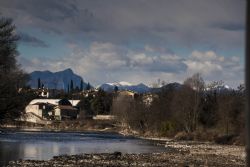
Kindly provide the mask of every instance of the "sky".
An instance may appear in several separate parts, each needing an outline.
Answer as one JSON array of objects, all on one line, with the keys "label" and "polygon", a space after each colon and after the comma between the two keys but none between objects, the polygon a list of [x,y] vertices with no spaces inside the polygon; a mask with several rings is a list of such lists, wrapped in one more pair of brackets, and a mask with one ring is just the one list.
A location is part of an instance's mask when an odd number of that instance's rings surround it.
[{"label": "sky", "polygon": [[83,77],[84,81],[89,82],[93,85],[98,85],[103,83],[125,81],[135,84],[144,83],[150,85],[159,79],[168,83],[175,82],[182,82],[195,73],[199,72],[207,83],[214,81],[222,80],[228,85],[235,88],[244,81],[245,23],[245,0],[125,0],[11,0],[0,0],[0,16],[12,18],[17,32],[21,38],[18,44],[18,62],[27,73],[38,70],[49,70],[54,72],[70,68],[76,73]]}]

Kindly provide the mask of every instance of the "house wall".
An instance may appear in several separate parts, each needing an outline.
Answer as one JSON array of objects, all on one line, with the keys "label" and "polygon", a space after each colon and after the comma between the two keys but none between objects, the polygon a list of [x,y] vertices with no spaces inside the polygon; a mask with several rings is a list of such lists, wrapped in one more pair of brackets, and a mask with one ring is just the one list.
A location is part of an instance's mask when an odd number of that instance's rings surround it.
[{"label": "house wall", "polygon": [[115,118],[115,116],[113,115],[97,115],[92,118],[95,120],[114,120]]},{"label": "house wall", "polygon": [[32,113],[30,112],[28,113],[27,113],[19,119],[22,121],[30,122],[34,123],[43,124],[51,124],[52,122],[51,121],[47,121],[43,120]]},{"label": "house wall", "polygon": [[58,108],[56,108],[55,111],[55,117],[57,120],[61,120],[61,110]]},{"label": "house wall", "polygon": [[41,94],[41,97],[47,97],[48,98],[49,97],[49,93],[50,92],[46,91],[43,90]]},{"label": "house wall", "polygon": [[43,110],[39,109],[39,105],[28,105],[28,107],[27,105],[25,109],[26,113],[29,113],[30,112],[35,114],[41,117],[42,117],[42,111]]},{"label": "house wall", "polygon": [[[43,117],[43,110],[47,109],[42,107],[41,109],[39,109],[39,105],[35,104],[38,103],[49,103],[58,106],[58,101],[59,103],[60,99],[35,99],[31,101],[29,105],[27,105],[25,110],[27,114],[28,113],[33,113],[37,115],[38,116]],[[78,118],[77,117],[78,111],[67,111],[67,110],[62,112],[60,108],[57,107],[54,109],[55,113],[55,119],[58,120],[62,120],[63,115],[64,116],[68,116],[74,119]],[[76,106],[79,102],[81,100],[69,100],[73,106]]]}]

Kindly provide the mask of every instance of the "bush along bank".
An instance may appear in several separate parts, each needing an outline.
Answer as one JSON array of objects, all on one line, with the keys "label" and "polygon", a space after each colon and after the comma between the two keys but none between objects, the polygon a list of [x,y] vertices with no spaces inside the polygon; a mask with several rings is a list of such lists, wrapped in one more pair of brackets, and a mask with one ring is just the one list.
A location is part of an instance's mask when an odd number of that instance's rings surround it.
[{"label": "bush along bank", "polygon": [[211,141],[222,144],[231,144],[244,145],[245,120],[244,112],[245,106],[245,88],[241,85],[236,90],[230,89],[218,89],[220,83],[216,82],[206,85],[199,74],[196,74],[191,77],[186,79],[183,85],[177,88],[173,87],[163,87],[157,92],[149,94],[147,97],[152,96],[150,104],[145,103],[145,94],[138,95],[133,97],[123,96],[118,96],[113,100],[112,107],[112,112],[117,118],[119,125],[126,131],[144,136],[153,137],[168,137],[180,140],[192,140]]}]

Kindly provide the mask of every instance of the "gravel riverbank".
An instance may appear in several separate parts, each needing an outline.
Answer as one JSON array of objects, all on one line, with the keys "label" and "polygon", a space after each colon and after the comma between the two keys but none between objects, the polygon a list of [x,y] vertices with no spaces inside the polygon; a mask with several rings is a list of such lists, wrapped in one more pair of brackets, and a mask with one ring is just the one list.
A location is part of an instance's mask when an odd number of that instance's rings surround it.
[{"label": "gravel riverbank", "polygon": [[170,167],[175,166],[188,167],[186,166],[193,167],[200,166],[204,167],[209,166],[213,167],[217,166],[222,167],[232,167],[245,166],[245,148],[240,146],[217,145],[209,143],[187,142],[166,142],[166,147],[168,147],[170,151],[163,153],[154,153],[132,154],[123,154],[119,152],[111,153],[91,154],[69,155],[54,156],[51,160],[46,161],[36,160],[27,160],[11,161],[7,167],[15,167],[24,166],[28,167],[39,166],[49,167],[53,166],[62,167],[78,167],[83,166],[87,167],[122,166],[120,167],[137,166],[155,166]]}]

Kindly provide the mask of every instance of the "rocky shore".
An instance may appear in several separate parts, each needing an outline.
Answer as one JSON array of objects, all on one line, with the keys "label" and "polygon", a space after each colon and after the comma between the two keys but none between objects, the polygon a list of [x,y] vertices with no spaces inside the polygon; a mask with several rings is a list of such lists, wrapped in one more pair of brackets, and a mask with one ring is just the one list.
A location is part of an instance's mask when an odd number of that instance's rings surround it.
[{"label": "rocky shore", "polygon": [[213,167],[217,166],[222,167],[232,167],[245,166],[245,151],[244,147],[238,146],[233,146],[217,145],[209,143],[185,142],[170,142],[166,142],[166,146],[169,150],[163,153],[154,153],[132,154],[125,154],[118,152],[111,153],[91,154],[69,155],[62,155],[53,157],[51,160],[25,160],[13,161],[9,162],[8,167],[22,167],[20,166],[30,167],[39,166],[50,167],[54,166],[59,167],[78,167],[82,166],[87,167],[112,167],[147,166],[152,166],[171,167],[175,166],[179,167],[194,167],[198,166],[203,167]]},{"label": "rocky shore", "polygon": [[[221,145],[215,144],[208,142],[186,141],[179,141],[166,138],[160,138],[144,137],[140,136],[137,132],[130,131],[119,128],[117,129],[104,126],[100,128],[96,128],[85,129],[85,131],[88,131],[117,132],[123,135],[129,135],[144,139],[151,140],[155,141],[156,144],[164,146],[168,148],[168,151],[163,153],[154,153],[132,154],[126,154],[118,152],[111,153],[89,154],[69,155],[65,155],[55,156],[49,160],[26,160],[10,161],[8,167],[41,167],[39,166],[50,167],[54,166],[57,167],[78,167],[82,166],[87,167],[111,167],[148,166],[171,167],[175,166],[180,167],[223,167],[238,167],[245,166],[245,159],[246,155],[244,146],[226,145]],[[32,129],[24,129],[29,131]]]}]

